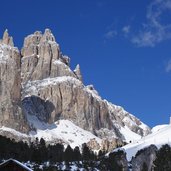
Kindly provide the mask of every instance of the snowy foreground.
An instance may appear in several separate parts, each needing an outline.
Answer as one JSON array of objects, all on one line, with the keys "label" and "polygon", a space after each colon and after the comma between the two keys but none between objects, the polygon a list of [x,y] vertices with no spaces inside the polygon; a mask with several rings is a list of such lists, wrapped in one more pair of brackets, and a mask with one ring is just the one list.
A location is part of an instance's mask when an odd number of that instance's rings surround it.
[{"label": "snowy foreground", "polygon": [[[29,163],[31,162],[24,163],[24,164],[33,169],[34,168],[38,169],[43,170],[49,167],[49,166],[53,168],[51,169],[57,169],[63,171],[67,171],[65,170],[72,171],[86,171],[85,168],[85,166],[86,164],[80,161],[81,162],[69,162],[68,164],[64,162],[58,163],[54,165],[50,166],[50,163],[48,162],[44,162],[46,163],[39,165],[34,164],[36,163]],[[92,168],[95,169],[92,171],[100,171],[100,170],[96,168]],[[88,167],[87,169],[91,170],[92,169]]]},{"label": "snowy foreground", "polygon": [[[29,162],[22,162],[22,163],[14,159],[8,159],[11,160],[15,161],[15,163],[16,163],[24,168],[27,168],[25,169],[30,171],[39,170],[43,170],[45,169],[54,170],[58,169],[56,170],[67,171],[65,170],[72,171],[87,171],[85,170],[87,169],[92,170],[92,168],[87,166],[88,163],[80,161],[74,162],[67,162],[69,163],[63,162],[58,162],[55,164],[50,164],[49,162],[45,162],[41,164],[37,164],[33,162],[27,161]],[[93,166],[93,171],[100,171],[100,170],[94,167]],[[3,160],[2,163],[7,161],[9,160]],[[86,169],[85,168],[86,166]]]},{"label": "snowy foreground", "polygon": [[[57,136],[60,138],[65,138],[72,147],[80,143],[80,144],[84,141],[88,141],[90,136],[91,137],[93,138],[93,133],[91,136],[90,132],[83,130],[75,125],[71,122],[66,120],[61,120],[52,125],[44,124],[40,123],[33,118],[31,118],[33,117],[29,118],[33,125],[37,123],[37,132],[32,132],[31,131],[29,136],[41,138],[42,137],[47,140],[52,140],[53,136]],[[171,125],[161,125],[154,127],[151,134],[139,140],[138,140],[120,148],[115,149],[113,152],[117,152],[118,150],[122,150],[126,152],[126,156],[128,161],[131,161],[132,157],[135,156],[138,151],[147,147],[153,144],[158,147],[159,149],[162,145],[167,144],[171,145],[171,139],[170,135],[171,131]],[[108,166],[108,164],[112,161],[110,160],[109,159],[106,163],[106,157],[104,157],[102,162],[99,160],[95,161],[88,161],[66,162],[58,162],[53,164],[48,162],[40,163],[42,164],[34,163],[29,163],[31,162],[23,163],[27,166],[35,170],[36,169],[43,170],[47,168],[51,170],[55,169],[64,170],[69,170],[73,171],[80,170],[85,171],[88,167],[91,171],[92,167],[95,171],[98,171],[103,165]],[[0,132],[3,129],[7,131],[12,131],[8,129],[10,128],[1,127]],[[26,134],[22,134],[22,136],[28,136]],[[96,139],[98,140],[100,144],[101,139]],[[16,134],[18,133],[16,132],[12,132]],[[18,136],[21,136],[20,132]],[[74,141],[70,141],[72,138]],[[82,136],[82,138],[79,137]]]},{"label": "snowy foreground", "polygon": [[[129,144],[120,148],[119,149],[124,150],[126,152],[127,156],[127,160],[130,161],[133,156],[135,156],[138,151],[153,144],[158,148],[160,148],[162,145],[167,144],[171,145],[171,125],[159,125],[161,126],[157,126],[152,129],[152,134],[148,135],[137,141]],[[118,149],[117,149],[113,151],[117,151]]]}]

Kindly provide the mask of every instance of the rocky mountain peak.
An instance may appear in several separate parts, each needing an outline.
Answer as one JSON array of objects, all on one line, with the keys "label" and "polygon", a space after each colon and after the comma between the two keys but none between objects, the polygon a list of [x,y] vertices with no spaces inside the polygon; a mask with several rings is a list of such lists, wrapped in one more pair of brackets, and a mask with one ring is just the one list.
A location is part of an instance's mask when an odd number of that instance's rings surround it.
[{"label": "rocky mountain peak", "polygon": [[39,31],[37,31],[33,34],[30,35],[25,38],[24,43],[22,50],[22,65],[21,69],[22,73],[22,77],[23,83],[25,83],[30,80],[39,80],[44,79],[49,77],[70,76],[75,78],[77,77],[75,74],[69,67],[70,58],[66,56],[63,55],[58,44],[56,43],[55,38],[50,29],[45,29],[44,34],[43,34]]},{"label": "rocky mountain peak", "polygon": [[[17,130],[22,130],[27,129],[29,132],[28,124],[32,129],[32,126],[28,118],[36,118],[40,121],[47,124],[54,124],[61,119],[72,121],[76,125],[85,130],[89,131],[97,136],[101,138],[116,139],[129,142],[132,137],[138,138],[149,133],[150,129],[135,117],[127,112],[122,108],[112,104],[105,100],[103,100],[93,86],[85,86],[82,81],[81,69],[78,64],[73,72],[69,66],[70,60],[68,56],[63,55],[57,42],[56,41],[54,36],[50,30],[46,29],[43,34],[39,31],[37,31],[25,38],[21,54],[17,48],[11,48],[11,39],[8,34],[8,31],[5,31],[3,38],[0,44],[0,49],[0,94],[0,126],[5,126],[13,128]],[[131,134],[129,137],[125,132]],[[25,118],[27,118],[27,123],[25,123]]]},{"label": "rocky mountain peak", "polygon": [[42,37],[41,42],[48,42],[49,41],[56,42],[55,39],[55,38],[50,29],[45,29],[44,33]]},{"label": "rocky mountain peak", "polygon": [[[42,46],[46,44],[46,46],[51,46],[53,43],[53,46],[56,46],[56,50],[58,49],[59,51],[59,46],[57,49],[58,44],[56,43],[55,38],[50,29],[45,29],[44,34],[43,35],[41,31],[36,31],[32,34],[27,36],[24,41],[24,44],[22,50],[22,56],[26,56],[35,55],[40,55],[39,50],[38,52],[39,46]],[[57,55],[57,59],[58,58],[60,57],[56,54],[53,54],[54,56]],[[51,48],[52,50],[52,47],[48,47]]]},{"label": "rocky mountain peak", "polygon": [[10,35],[9,37],[8,29],[7,28],[4,32],[3,37],[1,41],[2,43],[10,46],[14,47],[13,39]]},{"label": "rocky mountain peak", "polygon": [[74,72],[79,80],[82,81],[83,81],[83,80],[81,72],[80,66],[81,65],[77,64],[75,70],[74,68]]}]

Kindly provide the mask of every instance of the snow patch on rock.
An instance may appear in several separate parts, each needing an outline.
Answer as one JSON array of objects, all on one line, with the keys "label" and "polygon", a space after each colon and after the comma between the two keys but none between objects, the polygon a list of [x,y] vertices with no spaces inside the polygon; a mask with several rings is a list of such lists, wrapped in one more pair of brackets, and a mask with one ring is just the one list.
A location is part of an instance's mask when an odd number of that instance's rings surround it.
[{"label": "snow patch on rock", "polygon": [[26,93],[29,92],[31,92],[35,94],[39,91],[37,90],[43,89],[43,88],[48,86],[55,85],[59,84],[63,82],[67,82],[71,84],[74,84],[76,86],[83,86],[82,82],[77,79],[73,77],[67,76],[61,76],[63,77],[47,78],[42,80],[28,81],[27,86],[26,84],[24,88]]}]

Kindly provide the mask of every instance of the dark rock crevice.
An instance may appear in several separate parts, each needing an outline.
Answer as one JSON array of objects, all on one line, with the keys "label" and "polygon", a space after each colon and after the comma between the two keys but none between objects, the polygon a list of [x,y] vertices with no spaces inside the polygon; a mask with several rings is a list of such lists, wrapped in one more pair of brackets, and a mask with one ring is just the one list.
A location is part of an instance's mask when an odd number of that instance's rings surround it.
[{"label": "dark rock crevice", "polygon": [[47,100],[45,100],[37,96],[31,96],[29,97],[25,97],[22,101],[22,108],[25,114],[27,115],[31,115],[35,116],[34,115],[41,121],[48,123],[50,119],[51,115],[51,113],[55,110],[55,106],[54,105],[51,101]]}]

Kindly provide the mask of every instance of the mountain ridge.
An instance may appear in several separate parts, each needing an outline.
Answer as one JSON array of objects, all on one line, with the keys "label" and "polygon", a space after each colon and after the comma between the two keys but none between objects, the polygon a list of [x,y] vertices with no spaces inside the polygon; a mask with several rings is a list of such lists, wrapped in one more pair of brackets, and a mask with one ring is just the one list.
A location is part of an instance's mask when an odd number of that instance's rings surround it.
[{"label": "mountain ridge", "polygon": [[[59,120],[65,119],[71,121],[76,125],[83,129],[88,131],[102,139],[108,139],[111,141],[119,140],[128,142],[134,139],[137,139],[150,133],[150,128],[143,123],[137,118],[119,106],[114,105],[106,100],[102,99],[92,85],[86,86],[83,83],[83,78],[81,74],[81,70],[78,64],[73,72],[69,66],[70,62],[70,58],[61,53],[59,45],[56,41],[52,33],[48,28],[43,34],[39,31],[26,37],[21,52],[13,46],[12,39],[5,30],[3,38],[0,42],[0,69],[4,68],[4,72],[1,72],[0,82],[3,82],[0,87],[1,92],[0,97],[0,101],[4,102],[5,109],[8,113],[8,107],[11,103],[10,109],[20,108],[20,112],[15,119],[16,111],[10,112],[10,117],[6,117],[7,113],[3,113],[2,105],[0,108],[0,116],[5,116],[0,118],[0,126],[10,127],[18,131],[28,133],[33,130],[37,128],[27,120],[29,116],[35,116],[43,123],[52,124]],[[7,76],[11,74],[10,69],[9,69],[11,65],[16,66],[13,77],[18,79],[11,79],[6,80]],[[14,94],[19,95],[13,99],[11,93],[15,86],[16,87]],[[8,90],[10,93],[6,95],[6,99],[3,97]],[[17,126],[13,123],[13,119],[18,124]],[[8,62],[9,68],[5,68],[5,67]],[[23,123],[21,129],[19,123]],[[12,59],[11,63],[7,61]]]}]

